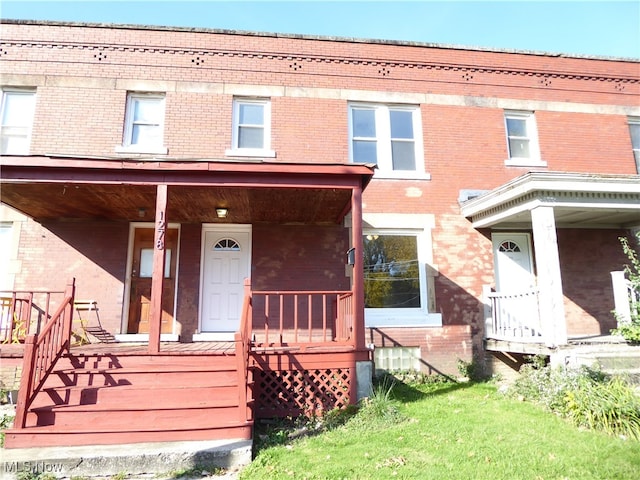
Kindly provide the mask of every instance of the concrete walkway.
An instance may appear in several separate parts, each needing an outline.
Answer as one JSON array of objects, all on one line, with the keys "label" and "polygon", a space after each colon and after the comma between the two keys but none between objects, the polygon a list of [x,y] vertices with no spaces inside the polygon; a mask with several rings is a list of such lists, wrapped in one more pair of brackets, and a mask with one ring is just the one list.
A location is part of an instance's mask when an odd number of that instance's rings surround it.
[{"label": "concrete walkway", "polygon": [[[0,449],[0,480],[16,480],[21,472],[30,472],[35,474],[50,473],[59,478],[84,477],[108,478],[125,474],[128,479],[153,479],[172,478],[171,472],[189,470],[196,467],[206,472],[209,468],[212,472],[216,466],[229,471],[221,476],[210,475],[209,478],[230,480],[236,478],[240,468],[250,463],[252,452],[252,440],[237,439],[222,441],[158,442],[137,444],[11,449]],[[204,478],[201,474],[195,478]]]}]

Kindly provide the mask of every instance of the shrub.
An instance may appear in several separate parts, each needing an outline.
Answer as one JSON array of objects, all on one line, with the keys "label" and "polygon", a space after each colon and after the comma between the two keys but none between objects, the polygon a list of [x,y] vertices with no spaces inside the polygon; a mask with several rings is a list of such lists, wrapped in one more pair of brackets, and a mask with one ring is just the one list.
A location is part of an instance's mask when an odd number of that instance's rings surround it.
[{"label": "shrub", "polygon": [[621,377],[612,377],[608,382],[602,383],[584,380],[580,382],[578,388],[567,393],[566,404],[566,414],[576,425],[592,429],[601,430],[613,435],[620,435],[640,440],[640,398]]},{"label": "shrub", "polygon": [[541,405],[548,410],[566,417],[579,426],[640,440],[640,396],[624,378],[617,376],[609,377],[602,372],[584,367],[572,369],[553,368],[534,363],[524,365],[521,369],[521,375],[508,391],[508,395],[524,400],[528,400]]},{"label": "shrub", "polygon": [[471,381],[481,381],[486,379],[482,368],[480,364],[474,360],[470,362],[465,361],[459,358],[457,360],[457,369],[459,373],[463,378],[467,378]]},{"label": "shrub", "polygon": [[[631,305],[630,318],[630,322],[618,325],[619,327],[611,331],[612,334],[621,336],[631,343],[636,344],[640,344],[640,301]],[[624,266],[624,270],[629,281],[632,287],[636,292],[640,291],[640,260],[637,253],[630,244],[628,239],[624,237],[619,237],[623,250],[629,260],[630,264]],[[614,310],[614,314],[620,324],[620,318]],[[636,236],[638,243],[640,243],[640,232]]]}]

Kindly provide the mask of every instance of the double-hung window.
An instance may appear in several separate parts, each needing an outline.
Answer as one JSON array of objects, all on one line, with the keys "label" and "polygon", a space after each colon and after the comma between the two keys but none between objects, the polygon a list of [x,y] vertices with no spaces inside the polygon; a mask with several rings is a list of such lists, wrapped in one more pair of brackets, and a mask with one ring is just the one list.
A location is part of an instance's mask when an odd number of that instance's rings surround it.
[{"label": "double-hung window", "polygon": [[376,164],[378,168],[377,176],[406,177],[424,173],[424,168],[420,114],[420,109],[416,106],[405,106],[370,104],[350,104],[349,109],[350,141],[350,158],[353,163],[361,163]]},{"label": "double-hung window", "polygon": [[165,96],[158,94],[130,93],[127,98],[123,143],[119,151],[146,153],[167,154],[167,148],[163,146],[165,106]]},{"label": "double-hung window", "polygon": [[539,148],[537,130],[534,112],[510,111],[505,111],[505,125],[509,158],[506,163],[508,165],[538,165],[542,164]]},{"label": "double-hung window", "polygon": [[232,148],[226,152],[227,155],[236,156],[263,156],[272,157],[276,155],[271,149],[271,105],[270,100],[266,99],[242,98],[235,98],[233,104],[233,119]]},{"label": "double-hung window", "polygon": [[0,154],[29,154],[30,140],[35,108],[35,91],[23,90],[3,90],[2,95],[0,137]]},{"label": "double-hung window", "polygon": [[640,173],[640,118],[633,118],[629,120],[629,125],[631,142],[636,165],[637,172]]}]

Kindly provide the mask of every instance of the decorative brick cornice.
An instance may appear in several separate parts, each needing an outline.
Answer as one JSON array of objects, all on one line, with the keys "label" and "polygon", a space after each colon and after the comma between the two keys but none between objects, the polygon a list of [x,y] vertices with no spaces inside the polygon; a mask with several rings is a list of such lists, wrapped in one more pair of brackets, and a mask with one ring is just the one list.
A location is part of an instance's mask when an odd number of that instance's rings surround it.
[{"label": "decorative brick cornice", "polygon": [[142,45],[115,45],[92,43],[5,40],[0,43],[0,59],[21,60],[11,58],[10,52],[12,48],[79,50],[94,51],[93,62],[109,63],[109,52],[120,52],[176,56],[183,55],[193,57],[189,62],[194,66],[207,66],[207,57],[216,57],[275,60],[289,63],[288,68],[290,72],[305,72],[304,64],[334,64],[375,67],[375,71],[368,74],[377,72],[377,76],[385,78],[394,78],[395,69],[455,72],[460,72],[460,77],[463,82],[473,83],[479,74],[487,74],[505,76],[532,77],[538,79],[538,87],[553,87],[553,80],[575,80],[589,82],[603,82],[612,83],[617,92],[623,92],[625,84],[640,84],[640,77],[631,77],[616,75],[553,71],[512,67],[492,66],[420,61],[406,61],[387,59],[330,55],[296,54],[288,52],[201,48],[192,48]]}]

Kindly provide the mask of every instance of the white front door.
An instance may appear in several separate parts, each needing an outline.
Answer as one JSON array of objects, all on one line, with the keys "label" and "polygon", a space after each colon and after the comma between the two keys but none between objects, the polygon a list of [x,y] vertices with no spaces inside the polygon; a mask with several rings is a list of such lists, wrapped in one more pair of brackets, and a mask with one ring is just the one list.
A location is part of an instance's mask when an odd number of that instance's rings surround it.
[{"label": "white front door", "polygon": [[530,236],[526,233],[493,233],[492,237],[496,286],[496,290],[500,292],[511,291],[516,291],[520,292],[528,290],[534,286],[535,282],[531,252]]},{"label": "white front door", "polygon": [[201,304],[200,333],[220,332],[224,333],[235,332],[239,328],[244,292],[244,279],[250,277],[251,239],[251,226],[243,225],[222,225],[203,227],[203,238]]}]

